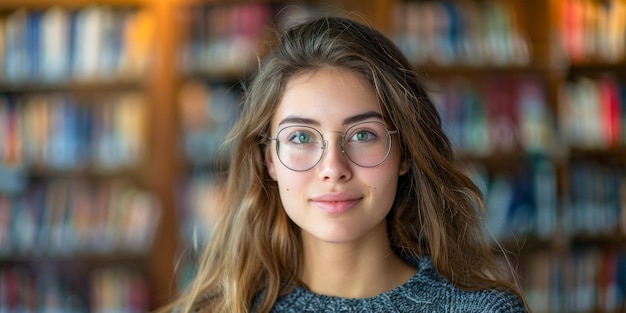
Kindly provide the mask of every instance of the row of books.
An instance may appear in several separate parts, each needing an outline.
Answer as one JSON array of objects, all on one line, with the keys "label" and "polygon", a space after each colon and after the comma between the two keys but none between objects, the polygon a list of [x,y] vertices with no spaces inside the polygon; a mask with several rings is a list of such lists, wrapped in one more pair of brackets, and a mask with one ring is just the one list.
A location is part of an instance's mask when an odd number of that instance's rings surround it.
[{"label": "row of books", "polygon": [[626,253],[623,249],[577,248],[563,255],[554,254],[549,251],[536,251],[529,255],[524,256],[520,266],[520,276],[527,301],[534,312],[541,313],[555,312],[580,313],[602,312],[609,313],[623,312],[626,307]]},{"label": "row of books", "polygon": [[431,95],[442,118],[444,130],[448,135],[456,150],[462,153],[476,155],[483,155],[501,152],[521,151],[536,152],[546,151],[552,147],[554,140],[555,127],[552,118],[552,113],[548,107],[546,97],[546,92],[541,84],[540,80],[497,77],[485,80],[485,84],[479,85],[466,78],[459,77],[440,83],[443,92],[432,92]]},{"label": "row of books", "polygon": [[26,81],[51,82],[74,80],[101,80],[138,77],[148,68],[153,44],[155,17],[147,10],[132,8],[124,8],[94,5],[90,5],[76,10],[71,10],[58,6],[40,10],[21,8],[0,16],[0,81],[6,81],[10,83],[21,83]]},{"label": "row of books", "polygon": [[[579,160],[571,162],[567,171],[569,175],[565,181],[558,180],[556,164],[548,158],[540,156],[533,156],[514,171],[489,171],[475,164],[470,170],[470,175],[484,193],[487,210],[485,223],[488,231],[494,238],[505,242],[517,237],[529,235],[544,240],[552,240],[557,233],[570,237],[602,238],[616,234],[626,234],[626,163],[621,167],[610,166],[596,162]],[[557,186],[568,186],[562,190]]]},{"label": "row of books", "polygon": [[110,255],[119,254],[138,255],[151,248],[154,235],[160,219],[161,210],[159,202],[151,193],[140,188],[127,181],[117,180],[98,182],[90,182],[78,179],[63,178],[31,184],[25,192],[15,195],[0,195],[0,252],[0,260],[19,256],[36,258],[41,257],[59,257],[83,255]]},{"label": "row of books", "polygon": [[138,92],[124,92],[104,95],[98,98],[81,99],[67,94],[56,94],[0,95],[0,164],[11,166],[28,166],[53,169],[80,169],[86,167],[104,170],[110,170],[133,167],[140,163],[145,155],[147,144],[147,110],[144,95]]},{"label": "row of books", "polygon": [[484,195],[487,212],[485,216],[484,226],[487,237],[502,242],[509,242],[516,238],[530,235],[545,240],[551,239],[557,232],[560,220],[559,209],[559,197],[557,189],[557,178],[555,165],[548,159],[542,156],[537,156],[521,164],[515,172],[491,172],[477,164],[469,168],[469,175],[481,190]]},{"label": "row of books", "polygon": [[624,61],[626,50],[626,40],[624,36],[626,32],[626,0],[608,0],[604,1],[586,0],[566,0],[557,2],[560,4],[558,19],[561,44],[565,55],[573,64],[587,61],[612,62]]},{"label": "row of books", "polygon": [[577,161],[571,163],[569,167],[568,198],[564,212],[563,221],[564,229],[567,233],[597,236],[610,235],[616,233],[626,233],[626,165],[620,168],[599,163]]},{"label": "row of books", "polygon": [[294,5],[283,5],[269,2],[267,3],[252,3],[195,5],[185,9],[183,13],[188,22],[188,36],[180,54],[181,69],[186,73],[200,73],[223,75],[241,74],[255,64],[257,57],[264,52],[259,50],[259,44],[274,35],[272,27],[283,28],[298,22],[309,16],[316,14],[324,9],[319,6],[302,4]]},{"label": "row of books", "polygon": [[24,265],[0,266],[0,312],[60,313],[58,312],[75,313],[91,312],[102,313],[108,312],[131,313],[147,312],[149,305],[149,299],[150,293],[148,281],[142,273],[126,268],[113,267],[99,268],[81,273],[80,266],[64,267],[56,267],[43,265],[35,267],[28,267]]},{"label": "row of books", "polygon": [[192,80],[183,84],[179,90],[178,102],[184,154],[188,160],[195,164],[212,165],[220,146],[224,141],[239,113],[239,96],[234,88],[229,88],[224,85],[210,85],[200,81]]},{"label": "row of books", "polygon": [[415,64],[423,64],[430,63],[442,66],[456,65],[477,66],[490,66],[527,65],[531,60],[531,44],[524,33],[515,22],[514,10],[499,1],[434,1],[396,1],[392,19],[395,24],[393,38],[409,59]]},{"label": "row of books", "polygon": [[194,72],[201,71],[221,74],[233,72],[237,73],[250,67],[256,56],[258,44],[265,35],[264,31],[271,20],[271,10],[268,5],[253,3],[225,5],[218,5],[206,7],[192,7],[186,10],[189,24],[189,37],[181,52],[181,65],[184,72]]},{"label": "row of books", "polygon": [[560,86],[559,99],[559,111],[560,122],[563,138],[570,146],[576,146],[584,148],[606,148],[626,145],[626,84],[613,77],[607,75],[599,78],[580,77],[572,81],[565,82]]}]

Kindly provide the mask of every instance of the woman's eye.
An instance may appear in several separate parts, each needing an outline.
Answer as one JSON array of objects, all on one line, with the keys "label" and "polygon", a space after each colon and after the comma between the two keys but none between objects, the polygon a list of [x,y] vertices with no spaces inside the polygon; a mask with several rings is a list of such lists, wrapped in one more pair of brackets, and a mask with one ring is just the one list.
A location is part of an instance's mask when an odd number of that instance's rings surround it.
[{"label": "woman's eye", "polygon": [[308,134],[304,133],[299,133],[297,137],[299,143],[309,143],[310,141],[310,136]]},{"label": "woman's eye", "polygon": [[364,142],[371,141],[376,139],[376,135],[373,132],[365,130],[361,130],[356,132],[352,135],[350,139],[351,141]]},{"label": "woman's eye", "polygon": [[306,132],[298,131],[299,132],[295,132],[290,136],[288,141],[291,142],[301,144],[305,144],[313,142],[313,139],[310,133]]}]

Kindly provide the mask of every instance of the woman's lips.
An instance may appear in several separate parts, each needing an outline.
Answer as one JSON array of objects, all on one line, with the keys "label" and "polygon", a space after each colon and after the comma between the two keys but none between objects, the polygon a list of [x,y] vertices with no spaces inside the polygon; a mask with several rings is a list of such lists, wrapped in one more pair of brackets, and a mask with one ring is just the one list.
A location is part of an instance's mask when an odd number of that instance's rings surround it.
[{"label": "woman's lips", "polygon": [[355,195],[343,194],[328,194],[312,198],[311,201],[314,205],[318,207],[328,214],[340,214],[348,211],[352,209],[355,205],[361,201],[361,197]]}]

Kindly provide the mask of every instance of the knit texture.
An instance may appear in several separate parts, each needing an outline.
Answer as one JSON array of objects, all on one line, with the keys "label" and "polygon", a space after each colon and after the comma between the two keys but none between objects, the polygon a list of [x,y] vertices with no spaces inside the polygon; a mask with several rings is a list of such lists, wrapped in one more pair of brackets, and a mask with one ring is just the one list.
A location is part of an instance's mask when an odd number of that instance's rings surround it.
[{"label": "knit texture", "polygon": [[469,291],[457,288],[435,270],[429,257],[421,257],[418,262],[418,272],[404,284],[394,289],[371,298],[350,299],[319,295],[299,286],[292,292],[278,299],[271,312],[281,313],[298,312],[400,312],[441,312],[486,313],[505,312],[509,313],[526,312],[522,303],[514,294],[506,291],[492,289],[479,291]]}]

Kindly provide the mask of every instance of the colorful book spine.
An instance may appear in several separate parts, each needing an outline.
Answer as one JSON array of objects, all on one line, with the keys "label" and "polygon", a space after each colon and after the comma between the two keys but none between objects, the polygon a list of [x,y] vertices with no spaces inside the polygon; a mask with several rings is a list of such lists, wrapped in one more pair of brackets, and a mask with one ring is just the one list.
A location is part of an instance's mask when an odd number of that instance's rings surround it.
[{"label": "colorful book spine", "polygon": [[154,32],[154,16],[148,10],[115,8],[108,6],[92,5],[73,10],[56,6],[41,10],[33,9],[20,9],[0,15],[0,82],[12,84],[23,83],[41,83],[54,84],[78,81],[100,81],[140,79],[148,68],[151,61]]},{"label": "colorful book spine", "polygon": [[13,195],[0,195],[0,216],[7,217],[0,224],[0,254],[3,259],[14,257],[28,257],[37,258],[43,256],[59,257],[106,254],[113,255],[117,253],[133,255],[141,255],[151,248],[153,238],[160,219],[161,209],[154,195],[122,181],[108,183],[90,184],[81,180],[60,179],[31,186],[24,192]]},{"label": "colorful book spine", "polygon": [[139,271],[126,268],[113,267],[97,268],[93,270],[79,266],[71,267],[45,265],[41,266],[0,266],[0,308],[0,312],[65,312],[72,313],[95,312],[146,312],[149,308],[150,287],[145,274]]},{"label": "colorful book spine", "polygon": [[610,148],[626,146],[625,128],[624,123],[626,112],[624,108],[626,100],[624,92],[624,83],[608,75],[600,78],[580,77],[562,84],[560,88],[559,104],[560,132],[564,142],[571,146],[581,148]]},{"label": "colorful book spine", "polygon": [[535,312],[620,312],[626,304],[626,264],[626,251],[612,248],[603,249],[588,247],[575,247],[568,253],[562,255],[545,251],[537,251],[524,256],[520,260],[519,268],[522,279],[522,286],[525,291],[526,299],[531,309]]},{"label": "colorful book spine", "polygon": [[589,62],[604,62],[613,63],[625,60],[626,42],[623,35],[626,31],[626,1],[620,0],[597,1],[591,0],[568,0],[563,2],[559,18],[561,22],[558,26],[564,55],[570,62],[575,64]]},{"label": "colorful book spine", "polygon": [[69,70],[70,30],[70,13],[66,10],[59,7],[53,7],[43,12],[41,27],[42,34],[40,46],[41,64],[41,71],[42,79],[49,82],[60,81],[69,75]]},{"label": "colorful book spine", "polygon": [[91,169],[95,171],[107,171],[130,168],[140,163],[145,156],[148,130],[147,110],[144,96],[134,92],[123,92],[96,99],[91,103],[80,102],[70,95],[56,93],[13,96],[0,96],[0,135],[2,142],[0,146],[0,163],[6,166],[15,165],[57,170]]},{"label": "colorful book spine", "polygon": [[466,79],[455,78],[441,84],[444,92],[440,94],[435,94],[432,98],[442,118],[442,124],[454,147],[458,153],[481,156],[497,153],[523,152],[536,153],[546,153],[554,146],[556,126],[552,118],[553,114],[548,106],[546,92],[539,83],[531,79],[523,79],[519,80],[498,78],[491,79],[483,86],[476,86]]},{"label": "colorful book spine", "polygon": [[470,1],[397,1],[394,6],[393,11],[396,15],[392,37],[407,56],[410,61],[416,64],[432,64],[440,66],[517,66],[530,64],[531,43],[525,38],[527,37],[516,23],[515,11],[502,2],[496,1],[485,1],[478,3]]},{"label": "colorful book spine", "polygon": [[30,50],[28,52],[26,38],[28,38],[27,33],[28,12],[24,9],[19,9],[9,14],[6,19],[5,33],[6,37],[5,42],[5,51],[4,58],[5,69],[4,73],[6,80],[19,82],[27,79],[29,64],[29,58]]}]

